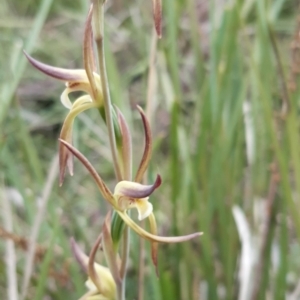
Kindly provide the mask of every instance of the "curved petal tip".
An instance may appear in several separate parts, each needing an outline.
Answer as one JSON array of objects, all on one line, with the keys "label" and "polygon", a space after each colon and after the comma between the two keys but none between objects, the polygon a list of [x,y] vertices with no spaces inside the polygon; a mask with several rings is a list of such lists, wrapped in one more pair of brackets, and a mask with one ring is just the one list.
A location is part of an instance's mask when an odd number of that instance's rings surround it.
[{"label": "curved petal tip", "polygon": [[51,66],[38,61],[32,57],[27,53],[26,53],[24,49],[23,52],[26,57],[31,64],[32,65],[37,69],[43,73],[53,78],[69,82],[70,81],[84,81],[88,80],[86,75],[85,70],[76,69],[72,70],[61,68]]}]

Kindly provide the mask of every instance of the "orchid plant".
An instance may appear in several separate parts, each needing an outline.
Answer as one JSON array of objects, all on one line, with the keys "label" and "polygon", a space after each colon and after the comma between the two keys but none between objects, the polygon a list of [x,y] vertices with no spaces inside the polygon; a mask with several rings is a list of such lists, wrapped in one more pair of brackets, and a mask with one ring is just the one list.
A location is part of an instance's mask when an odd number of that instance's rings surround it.
[{"label": "orchid plant", "polygon": [[[102,230],[89,256],[85,255],[73,239],[71,240],[72,250],[77,261],[87,273],[88,277],[86,284],[89,291],[80,299],[93,300],[116,299],[121,300],[125,299],[125,280],[128,255],[128,227],[141,237],[151,242],[152,260],[157,269],[157,257],[158,243],[176,243],[186,241],[201,235],[199,232],[183,236],[165,237],[157,235],[157,227],[152,205],[149,201],[149,197],[162,183],[161,176],[157,175],[155,182],[149,185],[142,184],[144,175],[151,159],[152,151],[152,137],[150,125],[144,112],[141,107],[137,107],[141,116],[145,137],[145,145],[143,155],[135,177],[132,179],[132,147],[131,134],[125,118],[120,110],[111,103],[106,72],[103,45],[103,26],[104,10],[102,1],[95,0],[90,9],[88,14],[84,32],[83,58],[84,64],[84,69],[71,70],[50,66],[40,62],[25,53],[28,60],[33,66],[45,74],[62,81],[67,85],[61,96],[61,102],[69,111],[63,124],[60,135],[59,158],[60,173],[59,178],[60,185],[63,184],[66,168],[73,176],[73,155],[77,158],[86,168],[96,183],[102,196],[111,206],[112,210],[107,213]],[[117,182],[113,192],[108,187],[87,158],[72,145],[72,128],[76,116],[89,109],[98,109],[107,126]],[[159,37],[161,34],[161,0],[153,0],[154,24]],[[149,219],[150,231],[146,231],[132,219],[129,212],[133,207],[137,210],[139,220]],[[107,267],[102,266],[95,263],[95,255],[100,245],[104,251]],[[69,94],[76,91],[81,91],[85,93],[72,103],[69,98]],[[95,62],[94,47],[97,53],[98,71]],[[119,256],[120,248],[120,241],[123,241],[121,257]]]}]

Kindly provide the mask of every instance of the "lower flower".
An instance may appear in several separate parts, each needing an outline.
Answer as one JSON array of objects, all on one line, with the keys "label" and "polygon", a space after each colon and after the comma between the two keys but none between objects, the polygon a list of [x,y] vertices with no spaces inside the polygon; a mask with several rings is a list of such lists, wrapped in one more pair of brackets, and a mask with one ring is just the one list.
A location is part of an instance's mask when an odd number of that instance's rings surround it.
[{"label": "lower flower", "polygon": [[82,296],[79,300],[116,300],[116,285],[112,275],[109,268],[103,266],[99,264],[94,262],[95,254],[98,249],[101,242],[101,235],[97,240],[93,248],[89,257],[83,252],[77,244],[74,239],[71,239],[71,245],[73,253],[76,259],[79,264],[88,275],[88,279],[85,284],[89,290],[87,293]]}]

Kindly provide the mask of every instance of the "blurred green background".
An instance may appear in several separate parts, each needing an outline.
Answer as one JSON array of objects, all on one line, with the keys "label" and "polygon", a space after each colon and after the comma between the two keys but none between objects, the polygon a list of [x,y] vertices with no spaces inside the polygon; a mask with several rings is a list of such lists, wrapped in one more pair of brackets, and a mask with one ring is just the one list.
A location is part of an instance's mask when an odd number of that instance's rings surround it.
[{"label": "blurred green background", "polygon": [[[158,281],[150,258],[149,243],[145,242],[143,278],[139,275],[140,241],[133,232],[127,284],[127,299],[183,299],[240,299],[300,299],[300,141],[299,137],[300,5],[297,0],[163,0],[163,38],[157,42],[156,52],[150,49],[154,40],[151,0],[108,0],[107,4],[106,25],[107,40],[106,47],[107,64],[112,100],[123,112],[129,122],[134,138],[134,160],[137,168],[143,149],[142,124],[134,105],[146,106],[147,93],[151,98],[154,151],[149,174],[149,181],[158,173],[163,177],[163,185],[151,197],[161,235],[180,235],[198,231],[205,232],[201,238],[178,245],[160,245],[159,254],[160,277]],[[2,299],[15,300],[13,287],[18,285],[18,293],[27,299],[78,299],[85,291],[85,278],[72,256],[68,239],[73,236],[85,251],[89,252],[101,229],[103,218],[109,208],[101,197],[96,186],[82,166],[76,160],[74,177],[67,176],[63,186],[59,189],[57,175],[57,140],[66,111],[59,99],[65,84],[46,77],[32,68],[25,60],[22,48],[45,63],[68,68],[82,67],[83,28],[89,4],[87,0],[42,0],[4,1],[0,9],[0,129],[0,189],[1,195],[0,254],[0,292]],[[115,182],[105,126],[96,111],[88,111],[77,118],[74,134],[74,144],[86,155],[109,185],[113,187]],[[28,252],[29,240],[36,236],[36,253]],[[156,54],[155,65],[149,64],[151,54]],[[154,73],[149,88],[149,65]],[[98,260],[103,261],[100,253]]]}]

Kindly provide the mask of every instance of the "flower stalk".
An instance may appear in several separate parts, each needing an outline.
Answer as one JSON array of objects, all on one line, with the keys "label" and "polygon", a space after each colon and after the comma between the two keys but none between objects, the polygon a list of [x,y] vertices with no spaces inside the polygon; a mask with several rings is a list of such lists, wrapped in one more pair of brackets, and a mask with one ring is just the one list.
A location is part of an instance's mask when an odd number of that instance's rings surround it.
[{"label": "flower stalk", "polygon": [[[73,155],[77,158],[89,172],[97,185],[102,196],[110,205],[111,209],[107,214],[101,232],[88,257],[82,252],[73,239],[71,243],[72,249],[76,259],[88,276],[86,285],[89,290],[80,300],[88,300],[96,299],[103,300],[125,300],[125,289],[126,275],[129,252],[130,228],[142,238],[151,241],[151,257],[157,273],[158,258],[158,243],[178,243],[198,237],[203,233],[198,232],[182,236],[166,237],[158,235],[157,226],[152,204],[149,200],[150,196],[159,188],[162,183],[161,175],[157,175],[155,182],[149,185],[141,184],[151,159],[152,151],[152,136],[149,122],[142,108],[137,106],[144,130],[144,151],[136,175],[132,175],[132,140],[130,130],[125,118],[120,110],[112,104],[110,94],[105,61],[104,40],[104,0],[94,0],[90,8],[85,25],[83,53],[84,69],[68,70],[47,65],[36,60],[25,53],[26,57],[33,66],[45,74],[65,82],[66,87],[61,96],[61,102],[69,111],[61,130],[59,141],[60,174],[59,181],[62,186],[66,168],[73,176]],[[77,115],[89,109],[97,109],[106,123],[115,174],[117,182],[112,192],[93,166],[83,154],[72,145],[72,130],[74,121]],[[153,0],[153,9],[154,23],[158,36],[161,36],[161,0]],[[149,232],[137,224],[131,217],[131,209],[136,209],[140,221],[148,219],[150,227]],[[108,268],[95,263],[95,257],[101,243]],[[80,91],[85,93],[72,103],[69,98],[69,93]]]},{"label": "flower stalk", "polygon": [[107,76],[105,57],[104,40],[104,0],[94,0],[93,3],[94,7],[93,11],[94,33],[94,37],[96,46],[99,70],[103,92],[103,97],[105,112],[105,116],[110,144],[115,172],[117,180],[119,181],[123,179],[121,173],[118,157],[116,142],[113,120],[112,107],[108,81]]},{"label": "flower stalk", "polygon": [[[94,35],[97,52],[99,69],[103,92],[105,115],[113,161],[116,178],[119,181],[126,179],[131,181],[131,163],[128,159],[123,159],[123,177],[122,175],[118,158],[115,134],[113,123],[112,107],[106,68],[104,41],[104,5],[105,1],[101,0],[94,0],[94,30],[95,28]],[[125,232],[123,236],[123,240],[121,278],[121,293],[119,296],[121,300],[125,299],[125,281],[126,273],[125,271],[129,254],[129,229],[125,227]],[[119,215],[114,212],[115,222],[119,223],[119,231],[124,232],[124,223]],[[127,133],[127,129],[124,125],[123,119],[119,113],[119,120],[121,124],[122,136]],[[123,148],[124,146],[124,140],[123,142]]]}]

